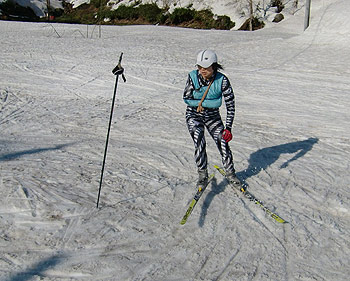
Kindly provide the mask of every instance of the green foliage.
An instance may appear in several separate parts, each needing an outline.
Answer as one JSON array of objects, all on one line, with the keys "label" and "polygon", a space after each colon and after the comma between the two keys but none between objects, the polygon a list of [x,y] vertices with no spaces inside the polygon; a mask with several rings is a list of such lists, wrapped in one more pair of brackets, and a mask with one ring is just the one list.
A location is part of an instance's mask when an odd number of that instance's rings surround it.
[{"label": "green foliage", "polygon": [[3,14],[7,16],[8,16],[9,19],[32,20],[38,20],[38,18],[30,7],[24,7],[11,0],[7,0],[7,1],[0,3],[0,10],[1,8]]},{"label": "green foliage", "polygon": [[93,11],[95,11],[92,7],[92,5],[84,4],[75,9],[69,9],[69,13],[65,12],[62,16],[56,18],[55,20],[58,22],[68,23],[85,24],[96,24],[98,20],[95,16],[97,14]]},{"label": "green foliage", "polygon": [[90,4],[94,6],[96,8],[105,7],[107,4],[109,0],[90,0]]},{"label": "green foliage", "polygon": [[112,20],[131,20],[129,21],[136,20],[140,18],[141,18],[150,23],[154,23],[158,22],[161,16],[162,12],[162,10],[155,4],[143,4],[136,7],[132,6],[129,6],[121,5],[115,10],[104,11],[102,15],[103,17],[108,18]]},{"label": "green foliage", "polygon": [[107,3],[108,0],[92,0],[91,5],[82,5],[75,9],[67,9],[67,12],[57,20],[59,21],[89,24],[95,24],[99,22],[103,22],[103,19],[109,19],[109,24],[133,24],[137,23],[146,24],[153,24],[158,23],[166,25],[172,25],[196,28],[215,29],[230,29],[235,25],[228,16],[215,16],[210,9],[198,11],[194,10],[191,5],[186,8],[175,8],[172,13],[167,12],[167,10],[159,8],[156,3],[146,4],[134,3],[136,4],[131,6],[121,5],[116,9],[112,11],[108,5],[102,5],[102,3]]},{"label": "green foliage", "polygon": [[218,29],[228,30],[234,27],[235,25],[235,23],[231,21],[230,17],[229,17],[225,15],[221,16],[218,16],[216,21],[215,22],[215,28]]},{"label": "green foliage", "polygon": [[169,17],[171,23],[176,25],[181,24],[181,23],[190,21],[194,18],[195,14],[195,10],[186,8],[175,8],[175,9],[171,15]]},{"label": "green foliage", "polygon": [[173,13],[169,17],[170,23],[175,25],[179,25],[184,24],[189,27],[197,28],[216,29],[232,29],[235,25],[228,16],[217,16],[217,19],[214,18],[214,15],[211,10],[208,9],[197,11],[191,8],[176,8]]},{"label": "green foliage", "polygon": [[141,5],[136,8],[138,11],[139,16],[144,18],[147,21],[151,23],[156,23],[160,18],[162,14],[162,10],[159,8],[157,4],[153,3],[151,4],[145,4]]},{"label": "green foliage", "polygon": [[134,8],[130,6],[120,5],[111,15],[111,19],[125,19],[130,20],[137,19],[139,16],[137,9]]},{"label": "green foliage", "polygon": [[206,10],[202,10],[198,11],[195,12],[194,20],[203,26],[203,28],[208,28],[206,29],[214,28],[215,21],[213,17],[214,17],[214,15],[211,10],[207,9]]},{"label": "green foliage", "polygon": [[63,15],[64,11],[63,9],[58,9],[60,8],[52,9],[51,7],[50,11],[50,15],[55,17],[59,17]]},{"label": "green foliage", "polygon": [[163,13],[161,14],[160,15],[158,19],[160,24],[165,24],[169,19],[169,14]]},{"label": "green foliage", "polygon": [[195,15],[195,19],[198,20],[209,20],[207,19],[213,20],[214,15],[211,10],[207,9],[204,10],[196,11]]}]

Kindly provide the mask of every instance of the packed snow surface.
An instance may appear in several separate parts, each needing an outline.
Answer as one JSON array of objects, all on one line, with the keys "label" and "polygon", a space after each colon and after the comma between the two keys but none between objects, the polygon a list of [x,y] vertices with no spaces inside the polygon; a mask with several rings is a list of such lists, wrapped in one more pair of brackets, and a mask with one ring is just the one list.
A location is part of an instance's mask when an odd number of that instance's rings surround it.
[{"label": "packed snow surface", "polygon": [[[298,14],[281,24],[255,32],[199,30],[154,26],[103,26],[99,37],[98,27],[39,23],[0,22],[0,129],[0,279],[8,281],[21,280],[253,280],[343,280],[348,280],[350,272],[350,196],[349,192],[350,134],[350,50],[350,34],[345,11],[349,9],[349,1],[316,1],[309,28],[303,33],[303,14]],[[255,204],[237,196],[218,172],[185,225],[179,224],[195,192],[196,172],[193,155],[193,144],[185,123],[185,106],[182,96],[188,72],[193,69],[197,52],[205,48],[215,49],[235,90],[236,100],[236,113],[231,144],[238,176],[248,184],[248,190],[289,223],[277,223]],[[116,78],[112,73],[122,51],[124,55],[122,64],[125,69],[126,84],[119,78],[99,209],[96,205],[107,131]],[[210,171],[214,164],[222,165],[215,143],[206,134]],[[225,119],[225,106],[220,110]]]}]

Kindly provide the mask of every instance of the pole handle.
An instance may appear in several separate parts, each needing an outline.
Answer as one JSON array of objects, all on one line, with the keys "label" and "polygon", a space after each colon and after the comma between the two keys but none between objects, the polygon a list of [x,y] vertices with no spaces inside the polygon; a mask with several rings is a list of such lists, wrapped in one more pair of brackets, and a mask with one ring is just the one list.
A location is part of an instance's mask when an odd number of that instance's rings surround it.
[{"label": "pole handle", "polygon": [[112,71],[113,74],[116,75],[121,75],[124,82],[126,82],[126,79],[124,75],[124,69],[121,65],[122,58],[123,54],[123,51],[120,56],[119,61],[115,68]]}]

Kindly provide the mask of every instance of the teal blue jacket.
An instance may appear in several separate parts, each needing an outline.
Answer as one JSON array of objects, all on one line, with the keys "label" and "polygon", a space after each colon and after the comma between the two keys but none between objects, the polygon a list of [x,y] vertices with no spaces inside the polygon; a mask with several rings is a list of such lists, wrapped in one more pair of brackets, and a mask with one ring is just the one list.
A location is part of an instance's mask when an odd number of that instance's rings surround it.
[{"label": "teal blue jacket", "polygon": [[[203,107],[208,108],[219,108],[222,103],[222,84],[224,75],[219,72],[217,72],[214,80],[208,91],[207,95],[202,104]],[[208,87],[206,86],[200,87],[198,79],[198,70],[192,70],[189,74],[194,86],[193,94],[193,98],[185,98],[184,101],[186,104],[192,107],[197,107],[200,101]]]}]

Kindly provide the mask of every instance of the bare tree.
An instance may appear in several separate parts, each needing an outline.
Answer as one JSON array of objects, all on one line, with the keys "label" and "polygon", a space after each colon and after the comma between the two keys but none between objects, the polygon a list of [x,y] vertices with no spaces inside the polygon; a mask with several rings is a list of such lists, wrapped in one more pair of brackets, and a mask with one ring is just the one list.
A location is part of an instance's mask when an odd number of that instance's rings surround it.
[{"label": "bare tree", "polygon": [[294,8],[297,9],[298,7],[298,0],[295,0],[294,3]]},{"label": "bare tree", "polygon": [[50,0],[46,0],[47,6],[47,20],[50,21]]},{"label": "bare tree", "polygon": [[250,19],[249,22],[249,30],[252,31],[253,29],[253,0],[249,0]]}]

